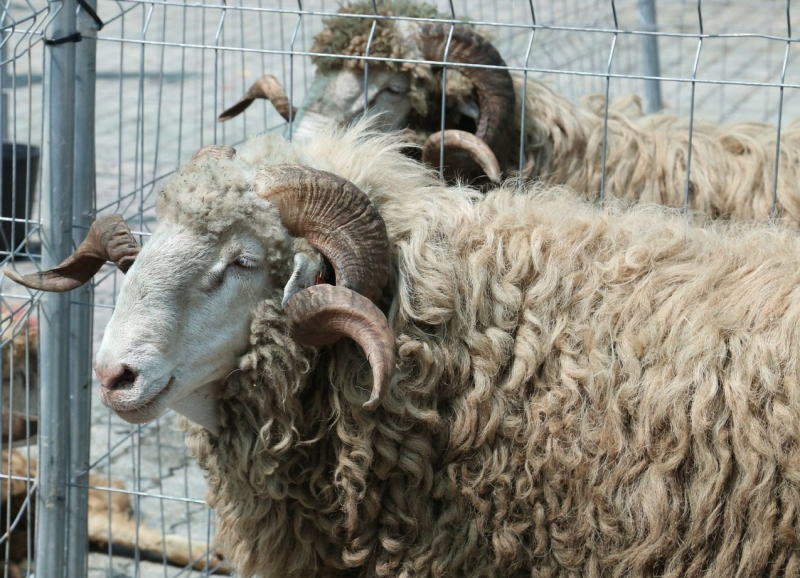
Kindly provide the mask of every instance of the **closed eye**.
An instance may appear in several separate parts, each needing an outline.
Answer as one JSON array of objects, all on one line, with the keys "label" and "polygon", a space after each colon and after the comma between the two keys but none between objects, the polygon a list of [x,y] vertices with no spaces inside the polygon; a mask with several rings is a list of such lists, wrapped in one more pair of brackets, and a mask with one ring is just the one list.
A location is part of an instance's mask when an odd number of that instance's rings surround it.
[{"label": "closed eye", "polygon": [[253,258],[246,255],[240,255],[239,257],[230,263],[230,267],[235,267],[243,269],[254,269],[258,266],[258,262]]},{"label": "closed eye", "polygon": [[378,92],[373,98],[373,100],[377,100],[379,97],[384,96],[394,99],[405,95],[406,91],[398,87],[388,85]]},{"label": "closed eye", "polygon": [[386,87],[386,91],[392,94],[398,95],[402,95],[407,93],[407,87],[396,85],[391,85],[391,84]]},{"label": "closed eye", "polygon": [[208,290],[212,292],[219,290],[224,284],[228,276],[227,274],[232,270],[243,274],[258,267],[259,261],[253,257],[243,254],[238,257],[234,260],[230,262],[223,268],[216,269],[209,272],[206,277]]},{"label": "closed eye", "polygon": [[390,85],[385,87],[376,93],[371,98],[368,103],[368,108],[372,108],[380,97],[385,95],[391,98],[396,98],[396,97],[405,95],[407,91],[398,87],[394,87]]}]

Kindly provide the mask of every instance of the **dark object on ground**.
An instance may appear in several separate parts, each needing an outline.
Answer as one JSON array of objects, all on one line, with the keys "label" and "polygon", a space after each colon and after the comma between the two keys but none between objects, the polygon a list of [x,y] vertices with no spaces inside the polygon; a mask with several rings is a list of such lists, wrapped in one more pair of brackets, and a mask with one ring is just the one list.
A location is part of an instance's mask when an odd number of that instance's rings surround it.
[{"label": "dark object on ground", "polygon": [[[3,219],[0,223],[0,251],[9,252],[16,250],[22,253],[21,257],[25,257],[30,252],[25,247],[21,247],[30,228],[25,221],[30,219],[31,210],[33,205],[33,196],[36,188],[39,164],[40,152],[38,147],[23,144],[3,143],[2,186],[2,203],[0,215]],[[6,219],[13,219],[17,222],[12,222]]]}]

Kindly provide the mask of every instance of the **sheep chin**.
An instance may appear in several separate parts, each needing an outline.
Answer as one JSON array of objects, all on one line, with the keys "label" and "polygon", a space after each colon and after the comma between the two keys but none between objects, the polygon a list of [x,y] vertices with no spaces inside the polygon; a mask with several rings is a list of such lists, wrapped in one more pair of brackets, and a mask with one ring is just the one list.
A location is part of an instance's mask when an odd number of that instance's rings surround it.
[{"label": "sheep chin", "polygon": [[180,398],[169,403],[168,407],[192,422],[203,427],[216,437],[220,434],[220,419],[219,396],[221,386],[217,381],[200,387]]},{"label": "sheep chin", "polygon": [[293,139],[298,141],[301,140],[309,140],[315,137],[333,122],[328,116],[312,111],[306,111],[300,113],[299,117],[295,124],[293,132]]}]

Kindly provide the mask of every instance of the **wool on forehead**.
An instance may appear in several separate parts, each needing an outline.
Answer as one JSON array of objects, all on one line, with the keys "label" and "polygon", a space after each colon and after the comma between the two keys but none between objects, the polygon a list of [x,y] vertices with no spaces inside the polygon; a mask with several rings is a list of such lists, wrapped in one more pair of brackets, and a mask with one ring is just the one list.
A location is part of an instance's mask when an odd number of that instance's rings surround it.
[{"label": "wool on forehead", "polygon": [[279,286],[287,281],[291,271],[294,240],[282,224],[277,207],[260,196],[253,186],[260,172],[268,170],[273,165],[299,163],[298,157],[291,145],[278,135],[268,134],[255,137],[243,145],[232,159],[217,159],[205,156],[190,162],[177,170],[160,192],[156,207],[159,223],[178,224],[215,239],[222,239],[233,233],[248,233],[258,239],[267,247],[266,260],[271,276]]},{"label": "wool on forehead", "polygon": [[299,162],[290,144],[277,135],[263,135],[244,144],[233,159],[215,159],[206,155],[179,168],[162,189],[157,202],[156,209],[159,221],[180,224],[204,234],[220,236],[236,228],[245,228],[260,236],[266,234],[272,239],[276,225],[280,222],[277,207],[259,197],[252,187],[259,172],[266,170],[272,165]]},{"label": "wool on forehead", "polygon": [[[401,29],[400,21],[351,17],[346,15],[360,14],[367,15],[375,13],[373,4],[370,0],[349,3],[342,6],[338,12],[343,15],[324,19],[324,28],[314,38],[312,62],[321,70],[337,70],[342,68],[363,70],[365,61],[359,58],[332,58],[323,55],[330,54],[358,57],[366,56],[369,44],[369,55],[373,57],[396,58],[411,58],[417,56],[416,44]],[[423,3],[406,0],[379,3],[377,12],[378,16],[416,18],[448,18],[431,6]],[[380,69],[398,70],[411,67],[411,65],[394,62],[373,61],[369,64],[373,70]]]}]

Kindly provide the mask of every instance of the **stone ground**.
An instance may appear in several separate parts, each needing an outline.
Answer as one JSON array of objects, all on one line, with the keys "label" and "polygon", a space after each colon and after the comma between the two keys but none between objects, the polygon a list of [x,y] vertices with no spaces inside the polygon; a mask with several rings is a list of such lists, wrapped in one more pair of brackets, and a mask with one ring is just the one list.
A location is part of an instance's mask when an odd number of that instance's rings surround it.
[{"label": "stone ground", "polygon": [[198,578],[209,575],[203,571],[185,570],[174,567],[164,566],[161,562],[143,561],[137,562],[130,557],[114,556],[110,557],[106,554],[91,552],[89,558],[87,578],[129,578],[135,576],[141,578],[164,578],[176,576],[188,578]]},{"label": "stone ground", "polygon": [[[296,9],[297,3],[278,0],[238,0],[223,12],[213,0],[185,6],[179,3],[99,0],[98,14],[107,22],[97,42],[96,160],[98,214],[121,212],[144,239],[154,226],[153,201],[165,177],[201,145],[217,142],[234,144],[257,132],[283,129],[283,121],[265,102],[254,106],[242,117],[223,125],[215,123],[216,114],[239,97],[254,79],[267,70],[279,76],[295,101],[301,101],[314,69],[306,55],[287,56],[298,15],[241,8]],[[702,4],[702,23],[705,33],[736,33],[742,36],[705,38],[699,53],[695,105],[696,117],[714,121],[756,120],[777,123],[781,89],[756,83],[779,83],[787,44],[779,39],[753,38],[751,33],[786,36],[786,1],[705,0]],[[202,502],[205,488],[202,472],[186,457],[173,413],[143,428],[134,428],[117,419],[93,396],[91,450],[94,474],[122,480],[127,490],[142,494],[132,499],[146,526],[201,541],[214,532],[214,518]],[[607,68],[615,30],[612,3],[606,0],[534,1],[536,22],[546,27],[537,30],[528,63],[534,76],[545,78],[571,99],[605,90]],[[26,49],[28,36],[19,34],[33,23],[21,19],[45,1],[12,0],[10,13],[19,20],[8,46],[15,58],[4,66],[9,124],[6,140],[41,144],[42,116],[42,44]],[[700,25],[695,1],[658,2],[659,30],[675,34],[659,37],[661,81],[663,104],[668,111],[685,116],[691,111],[692,77]],[[510,66],[523,66],[530,35],[531,12],[527,2],[454,0],[455,16],[504,24],[486,28]],[[198,576],[203,574],[93,551],[90,555],[91,578],[142,576]],[[611,73],[643,75],[643,37],[622,33],[617,36]],[[98,284],[92,305],[94,313],[94,345],[95,351],[113,306],[120,276],[110,270]],[[635,1],[616,1],[618,30],[641,30]],[[294,50],[307,51],[322,17],[305,14],[301,19]],[[608,88],[612,99],[630,91],[645,94],[645,80],[613,77]],[[30,297],[11,283],[0,278],[0,295],[7,306],[20,307]],[[788,88],[784,95],[784,125],[800,115],[796,88]],[[800,63],[791,47],[785,82],[800,83]],[[304,1],[306,11],[334,10],[337,2]],[[749,85],[723,84],[712,81],[745,81]],[[32,264],[19,260],[18,268],[28,270]],[[448,11],[451,3],[439,1],[440,9]]]}]

